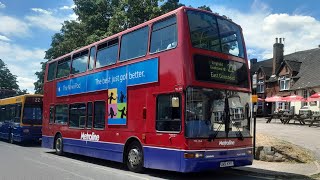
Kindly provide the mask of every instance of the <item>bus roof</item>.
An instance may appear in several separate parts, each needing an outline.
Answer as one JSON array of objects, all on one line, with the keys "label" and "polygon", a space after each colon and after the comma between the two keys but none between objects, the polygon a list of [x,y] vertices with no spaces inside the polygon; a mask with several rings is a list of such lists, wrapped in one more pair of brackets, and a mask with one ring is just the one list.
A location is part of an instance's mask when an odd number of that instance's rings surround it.
[{"label": "bus roof", "polygon": [[17,103],[22,102],[26,99],[24,98],[31,97],[43,97],[43,95],[37,94],[23,94],[25,95],[21,95],[7,98],[1,99],[0,100],[0,105],[14,104]]},{"label": "bus roof", "polygon": [[[200,11],[213,14],[216,16],[218,16],[227,20],[235,24],[235,23],[223,16],[218,15],[218,14],[203,10],[189,7],[182,6],[182,7],[176,9],[167,13],[152,19],[143,23],[127,29],[118,33],[105,38],[98,41],[90,44],[86,46],[82,47],[64,55],[50,61],[50,63],[56,61],[63,59],[63,58],[71,56],[71,55],[82,51],[92,47],[100,44],[108,40],[110,40],[114,38],[119,37],[123,35],[136,30],[143,27],[153,23],[167,17],[177,13],[177,12],[187,10],[193,10]],[[239,25],[238,26],[241,28]]]}]

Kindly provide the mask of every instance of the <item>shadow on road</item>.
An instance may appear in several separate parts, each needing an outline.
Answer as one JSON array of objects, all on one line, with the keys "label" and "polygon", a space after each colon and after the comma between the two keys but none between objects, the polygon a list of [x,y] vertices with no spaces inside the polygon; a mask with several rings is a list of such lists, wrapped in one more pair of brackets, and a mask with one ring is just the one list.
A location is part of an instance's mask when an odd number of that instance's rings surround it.
[{"label": "shadow on road", "polygon": [[[142,174],[155,178],[167,179],[182,180],[197,180],[199,179],[204,180],[215,179],[246,180],[254,180],[277,179],[303,179],[307,180],[312,178],[305,176],[294,174],[283,173],[279,173],[271,171],[263,170],[258,170],[254,168],[247,167],[247,170],[242,170],[229,168],[195,173],[183,173],[167,171],[162,170],[146,169]],[[84,162],[91,163],[97,165],[116,169],[126,171],[128,171],[124,164],[116,162],[95,158],[79,155],[67,153],[64,153],[64,157]],[[53,152],[46,152],[52,154],[58,156]]]}]

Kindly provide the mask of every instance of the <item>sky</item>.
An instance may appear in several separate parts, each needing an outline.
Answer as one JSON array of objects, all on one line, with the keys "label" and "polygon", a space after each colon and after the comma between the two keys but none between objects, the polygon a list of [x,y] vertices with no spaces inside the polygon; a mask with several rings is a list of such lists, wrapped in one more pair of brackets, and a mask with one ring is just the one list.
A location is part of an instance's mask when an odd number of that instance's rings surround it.
[{"label": "sky", "polygon": [[[204,5],[208,6],[215,12],[227,16],[242,27],[248,55],[248,59],[255,58],[259,61],[272,57],[272,49],[276,38],[285,38],[284,45],[284,53],[288,54],[303,50],[317,48],[320,44],[320,12],[317,7],[320,7],[320,1],[312,0],[211,0],[180,0],[180,2],[188,6],[198,7]],[[34,0],[0,0],[0,57],[7,65],[9,69],[17,78],[20,89],[27,89],[30,94],[34,92],[34,83],[37,79],[34,73],[41,70],[40,62],[44,62],[45,51],[50,47],[52,36],[59,31],[64,21],[69,20],[74,20],[78,19],[72,9],[74,5],[72,0],[56,0],[52,1]]]}]

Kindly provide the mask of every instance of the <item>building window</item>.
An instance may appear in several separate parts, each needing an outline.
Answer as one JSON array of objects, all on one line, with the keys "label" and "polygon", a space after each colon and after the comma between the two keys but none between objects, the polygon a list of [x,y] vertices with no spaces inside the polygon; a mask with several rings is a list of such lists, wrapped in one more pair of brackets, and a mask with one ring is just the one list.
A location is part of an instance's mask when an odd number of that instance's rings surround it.
[{"label": "building window", "polygon": [[[156,130],[159,131],[168,131],[179,132],[181,129],[181,106],[178,104],[181,104],[180,99],[181,99],[179,95],[171,94],[167,95],[162,95],[158,96],[157,101],[157,109]],[[176,104],[171,102],[176,101]]]},{"label": "building window", "polygon": [[264,93],[264,81],[263,80],[259,80],[257,84],[257,93]]},{"label": "building window", "polygon": [[280,91],[287,90],[289,90],[290,82],[290,78],[288,78],[284,76],[282,78],[281,76],[279,81],[280,87]]},{"label": "building window", "polygon": [[[306,89],[305,88],[302,92],[302,94],[303,98],[307,99],[308,97],[308,90]],[[309,104],[307,102],[303,102],[303,100],[301,103],[301,107],[307,106]]]}]

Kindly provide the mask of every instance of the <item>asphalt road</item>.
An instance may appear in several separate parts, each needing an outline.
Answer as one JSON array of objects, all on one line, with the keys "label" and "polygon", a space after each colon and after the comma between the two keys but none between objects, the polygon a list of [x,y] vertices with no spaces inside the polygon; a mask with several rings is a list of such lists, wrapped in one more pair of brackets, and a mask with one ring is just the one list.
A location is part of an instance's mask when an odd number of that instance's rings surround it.
[{"label": "asphalt road", "polygon": [[31,145],[23,146],[0,141],[0,180],[57,180],[55,179],[63,180],[72,179],[81,180],[85,179],[92,180],[108,179],[113,180],[131,179],[129,180],[168,179],[181,179],[185,180],[200,179],[204,180],[209,179],[252,180],[273,179],[273,178],[251,174],[241,171],[230,169],[222,171],[217,171],[198,173],[184,174],[180,173],[147,169],[144,174],[140,174],[129,172],[121,163],[117,163],[104,160],[69,154],[62,156],[56,156],[53,150],[41,148],[40,145]]}]

